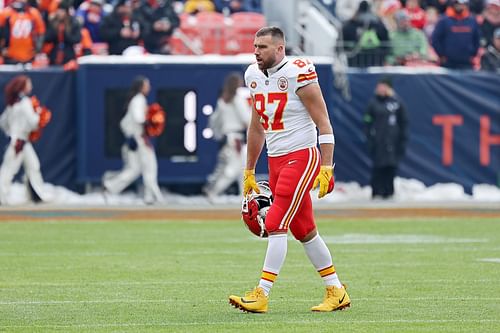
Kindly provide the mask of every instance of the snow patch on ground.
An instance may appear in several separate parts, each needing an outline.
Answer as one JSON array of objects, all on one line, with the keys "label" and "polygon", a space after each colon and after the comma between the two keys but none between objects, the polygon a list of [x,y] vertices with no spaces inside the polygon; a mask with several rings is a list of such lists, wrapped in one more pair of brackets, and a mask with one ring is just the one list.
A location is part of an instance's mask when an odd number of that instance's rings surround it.
[{"label": "snow patch on ground", "polygon": [[[396,177],[395,182],[395,194],[393,198],[384,201],[395,203],[407,203],[430,202],[434,203],[445,202],[470,203],[479,202],[500,203],[500,188],[493,185],[483,184],[475,185],[472,190],[472,195],[466,194],[462,185],[450,183],[438,184],[427,187],[420,181],[413,179],[407,179]],[[133,192],[128,192],[117,195],[104,194],[101,189],[95,189],[89,193],[81,194],[71,191],[63,187],[45,184],[44,191],[51,199],[50,203],[60,205],[80,205],[84,206],[115,205],[123,206],[130,205],[145,205],[141,196]],[[362,186],[354,182],[338,182],[333,193],[319,200],[316,191],[312,191],[312,197],[315,202],[323,204],[349,202],[363,203],[374,202],[371,198],[371,186]],[[234,195],[223,195],[210,201],[203,195],[186,196],[164,191],[165,202],[159,205],[176,206],[190,206],[194,208],[213,204],[237,206],[241,204],[241,197]],[[30,202],[28,193],[25,186],[19,183],[14,183],[8,199],[10,205],[24,205]]]}]

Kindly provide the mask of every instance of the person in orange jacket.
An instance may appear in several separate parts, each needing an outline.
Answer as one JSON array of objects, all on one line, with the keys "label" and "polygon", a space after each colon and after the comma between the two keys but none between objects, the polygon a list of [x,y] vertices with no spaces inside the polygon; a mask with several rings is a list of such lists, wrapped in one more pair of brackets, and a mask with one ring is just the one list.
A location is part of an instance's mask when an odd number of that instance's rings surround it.
[{"label": "person in orange jacket", "polygon": [[41,49],[46,28],[41,15],[37,9],[29,5],[27,0],[17,0],[0,12],[0,29],[2,33],[0,36],[0,47],[5,63],[11,64],[20,63],[27,63],[32,61]]}]

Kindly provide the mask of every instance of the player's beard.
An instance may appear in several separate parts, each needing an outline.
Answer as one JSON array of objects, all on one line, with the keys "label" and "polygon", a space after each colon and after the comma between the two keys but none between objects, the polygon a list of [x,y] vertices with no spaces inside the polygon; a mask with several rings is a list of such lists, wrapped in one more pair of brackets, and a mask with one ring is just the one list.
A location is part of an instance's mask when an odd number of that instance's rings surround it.
[{"label": "player's beard", "polygon": [[258,65],[260,70],[266,70],[275,66],[276,58],[277,57],[271,57],[266,61],[262,61],[262,63]]}]

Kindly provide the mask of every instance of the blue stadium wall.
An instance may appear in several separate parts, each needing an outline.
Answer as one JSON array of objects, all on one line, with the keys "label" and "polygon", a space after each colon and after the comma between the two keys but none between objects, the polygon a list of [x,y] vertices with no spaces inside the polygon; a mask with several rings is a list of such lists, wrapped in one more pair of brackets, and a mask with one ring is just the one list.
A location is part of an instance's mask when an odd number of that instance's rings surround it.
[{"label": "blue stadium wall", "polygon": [[[106,170],[120,169],[122,163],[119,154],[119,138],[108,136],[109,132],[119,132],[118,123],[110,124],[116,114],[110,117],[108,108],[114,97],[124,93],[136,75],[145,75],[152,81],[152,92],[149,97],[150,102],[160,100],[167,113],[167,128],[163,136],[155,140],[156,149],[161,153],[159,159],[159,181],[165,185],[182,183],[201,184],[212,170],[216,160],[217,144],[203,135],[208,119],[205,111],[214,106],[225,75],[232,71],[244,71],[247,65],[243,63],[167,61],[163,63],[112,64],[108,63],[83,63],[77,72],[64,72],[59,69],[51,69],[23,72],[33,78],[35,95],[53,111],[53,118],[35,147],[40,157],[44,178],[49,182],[71,188],[87,183],[98,183]],[[370,163],[365,146],[362,117],[379,76],[388,74],[392,76],[396,92],[403,99],[409,114],[410,134],[407,153],[399,169],[399,176],[418,179],[429,185],[442,182],[461,183],[469,192],[473,184],[481,183],[498,184],[500,175],[500,75],[472,72],[424,73],[420,74],[352,72],[348,74],[352,99],[348,102],[333,85],[333,75],[330,65],[318,63],[317,69],[336,135],[336,173],[338,181],[355,181],[366,185],[369,181]],[[0,87],[4,87],[8,79],[22,72],[0,70]],[[264,155],[258,166],[258,173],[266,173],[266,163]],[[0,139],[2,154],[7,142],[7,138],[1,134]],[[2,94],[0,104],[4,105]]]}]

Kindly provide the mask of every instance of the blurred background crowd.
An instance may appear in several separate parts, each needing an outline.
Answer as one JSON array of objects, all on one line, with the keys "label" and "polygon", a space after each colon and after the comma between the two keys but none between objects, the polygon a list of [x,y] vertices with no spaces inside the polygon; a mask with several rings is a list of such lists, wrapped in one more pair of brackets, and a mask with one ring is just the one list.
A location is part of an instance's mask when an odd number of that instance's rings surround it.
[{"label": "blurred background crowd", "polygon": [[[390,66],[442,66],[450,68],[497,71],[500,59],[500,0],[339,0],[279,1],[251,0],[39,0],[0,0],[0,63],[9,64],[28,63],[35,67],[51,65],[64,65],[66,69],[76,68],[76,58],[85,55],[156,54],[195,55],[216,53],[228,55],[253,52],[253,35],[262,25],[275,23],[276,11],[287,14],[291,6],[305,7],[304,3],[313,3],[321,8],[321,13],[328,15],[337,38],[332,44],[336,51],[345,54],[349,67]],[[297,25],[306,25],[309,17],[300,18],[300,9]],[[330,35],[316,36],[311,39],[332,39]],[[308,43],[303,34],[298,43]],[[299,54],[296,49],[289,53]]]}]

